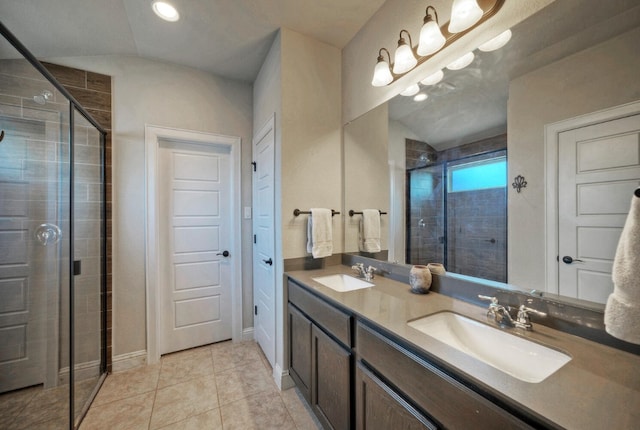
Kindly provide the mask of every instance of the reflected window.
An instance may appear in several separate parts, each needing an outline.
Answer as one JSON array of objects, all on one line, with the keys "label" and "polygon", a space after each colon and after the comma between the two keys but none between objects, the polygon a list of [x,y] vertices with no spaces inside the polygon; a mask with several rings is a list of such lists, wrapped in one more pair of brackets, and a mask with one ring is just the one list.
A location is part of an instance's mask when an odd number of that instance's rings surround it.
[{"label": "reflected window", "polygon": [[499,157],[486,160],[468,163],[451,166],[448,171],[448,192],[451,193],[486,189],[506,187],[507,183],[507,162],[506,157]]}]

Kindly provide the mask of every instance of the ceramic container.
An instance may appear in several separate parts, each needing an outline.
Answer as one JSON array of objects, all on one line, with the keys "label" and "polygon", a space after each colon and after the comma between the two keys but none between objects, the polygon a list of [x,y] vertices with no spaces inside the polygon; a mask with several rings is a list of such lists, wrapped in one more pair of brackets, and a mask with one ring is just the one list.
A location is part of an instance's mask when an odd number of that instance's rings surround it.
[{"label": "ceramic container", "polygon": [[428,267],[423,265],[413,265],[410,271],[409,279],[409,283],[411,287],[411,292],[418,294],[425,294],[429,291],[431,284],[432,278],[431,273]]}]

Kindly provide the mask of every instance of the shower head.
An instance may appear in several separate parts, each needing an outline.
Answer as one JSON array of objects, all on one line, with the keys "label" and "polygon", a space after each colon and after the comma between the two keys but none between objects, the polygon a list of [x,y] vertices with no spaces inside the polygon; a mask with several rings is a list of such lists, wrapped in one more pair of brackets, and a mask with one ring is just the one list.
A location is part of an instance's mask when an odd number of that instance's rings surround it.
[{"label": "shower head", "polygon": [[53,96],[52,92],[48,90],[43,90],[40,94],[33,96],[33,101],[38,104],[41,105],[45,105],[48,100]]},{"label": "shower head", "polygon": [[432,163],[436,161],[437,159],[437,154],[433,153],[424,153],[419,156],[419,160],[423,163]]}]

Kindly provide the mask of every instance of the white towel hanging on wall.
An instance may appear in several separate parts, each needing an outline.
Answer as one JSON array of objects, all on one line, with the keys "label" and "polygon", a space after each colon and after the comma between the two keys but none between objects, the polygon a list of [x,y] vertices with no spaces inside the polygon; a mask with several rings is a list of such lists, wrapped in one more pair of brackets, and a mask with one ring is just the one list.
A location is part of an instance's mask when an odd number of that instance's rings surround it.
[{"label": "white towel hanging on wall", "polygon": [[307,228],[307,252],[311,253],[314,258],[319,258],[331,256],[333,251],[332,234],[332,210],[323,208],[310,208],[311,214],[308,219]]},{"label": "white towel hanging on wall", "polygon": [[372,253],[381,251],[381,243],[380,212],[378,209],[364,209],[362,212],[362,217],[359,226],[359,243],[360,251]]},{"label": "white towel hanging on wall", "polygon": [[613,336],[631,343],[640,344],[640,187],[634,193],[631,203],[631,208],[626,220],[618,245],[613,265],[613,271],[612,276],[614,284],[614,291],[609,297],[606,305],[604,319],[606,331]]}]

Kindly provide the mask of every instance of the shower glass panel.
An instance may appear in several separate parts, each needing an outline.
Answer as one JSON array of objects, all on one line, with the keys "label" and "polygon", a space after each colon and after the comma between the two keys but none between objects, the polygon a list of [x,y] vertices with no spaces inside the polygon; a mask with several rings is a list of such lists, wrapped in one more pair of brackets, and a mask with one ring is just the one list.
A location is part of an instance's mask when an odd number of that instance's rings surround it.
[{"label": "shower glass panel", "polygon": [[0,390],[0,428],[69,427],[69,412],[70,386],[62,381],[64,332],[61,328],[68,325],[68,315],[61,310],[68,308],[69,297],[64,280],[69,278],[69,252],[70,235],[66,226],[70,211],[69,185],[69,117],[70,103],[25,59],[1,59],[0,64],[0,129],[5,132],[0,147]]},{"label": "shower glass panel", "polygon": [[73,278],[74,306],[72,315],[74,320],[73,338],[74,364],[74,402],[75,420],[79,419],[88,403],[103,371],[102,324],[101,302],[104,298],[102,294],[103,255],[104,243],[103,220],[102,137],[98,130],[74,108],[73,121],[74,192],[73,209],[74,229],[73,258],[79,271]]},{"label": "shower glass panel", "polygon": [[5,38],[0,38],[0,429],[70,429],[77,426],[105,375],[105,347],[104,276],[105,270],[103,164],[104,134],[85,117],[65,90],[0,23],[0,31]]},{"label": "shower glass panel", "polygon": [[484,154],[447,161],[407,171],[407,264],[425,264],[432,262],[443,263],[449,272],[507,283],[507,218],[506,151],[502,150]]}]

